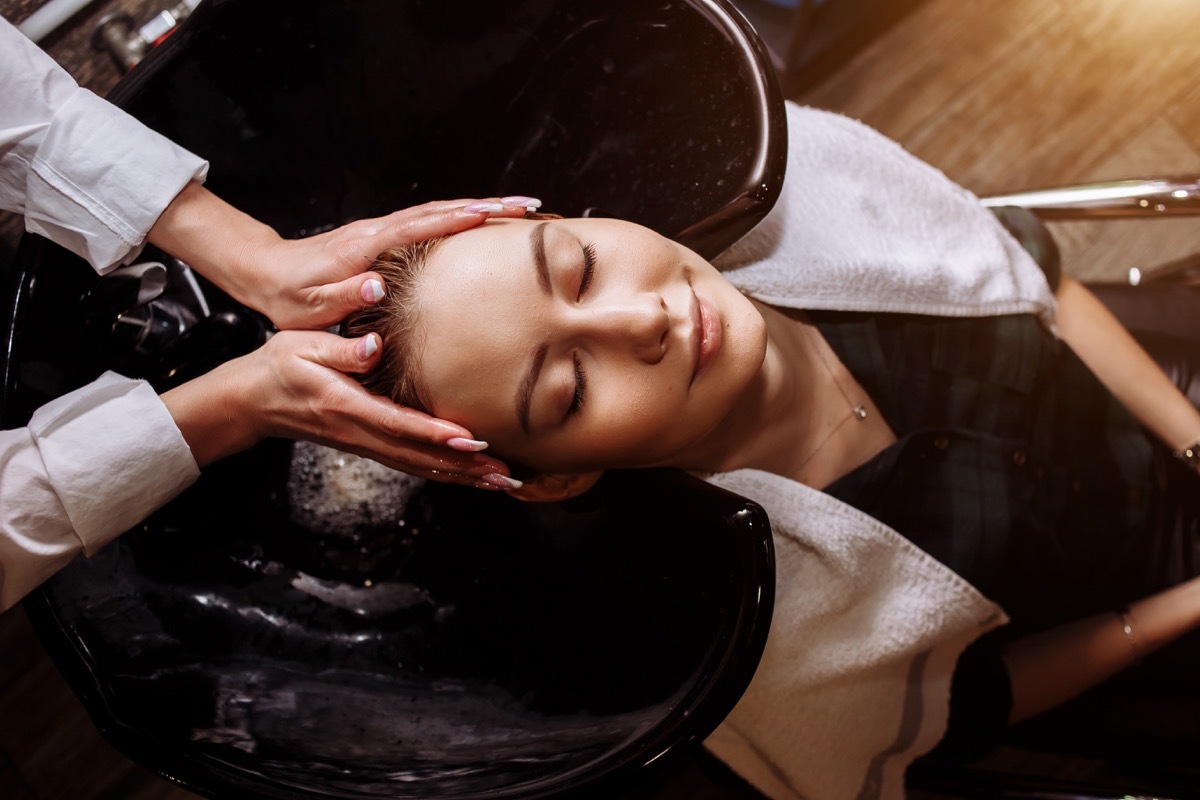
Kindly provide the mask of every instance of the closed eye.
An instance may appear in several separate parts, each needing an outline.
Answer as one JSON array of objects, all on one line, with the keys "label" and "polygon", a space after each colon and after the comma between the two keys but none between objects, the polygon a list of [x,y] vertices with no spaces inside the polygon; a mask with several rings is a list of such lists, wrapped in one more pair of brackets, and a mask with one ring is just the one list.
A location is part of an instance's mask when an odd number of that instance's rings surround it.
[{"label": "closed eye", "polygon": [[594,273],[596,257],[596,248],[594,243],[589,243],[583,247],[583,266],[577,299],[581,299],[590,285]]},{"label": "closed eye", "polygon": [[579,413],[584,403],[587,383],[586,376],[582,368],[582,364],[578,353],[575,353],[574,359],[575,391],[571,402],[564,417],[564,420],[569,419],[573,416]]}]

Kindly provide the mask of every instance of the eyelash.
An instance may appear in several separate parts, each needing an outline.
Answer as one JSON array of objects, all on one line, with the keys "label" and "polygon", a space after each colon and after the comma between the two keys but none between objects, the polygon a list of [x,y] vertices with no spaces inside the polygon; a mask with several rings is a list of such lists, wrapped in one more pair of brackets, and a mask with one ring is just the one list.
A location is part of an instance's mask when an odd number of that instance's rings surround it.
[{"label": "eyelash", "polygon": [[594,272],[596,256],[596,248],[594,243],[589,243],[583,247],[583,269],[579,289],[578,298],[582,298],[587,289],[590,285]]},{"label": "eyelash", "polygon": [[575,386],[574,396],[567,412],[567,418],[572,417],[580,411],[584,402],[587,382],[585,372],[584,374],[579,356],[575,353],[574,360]]},{"label": "eyelash", "polygon": [[[568,408],[566,418],[570,418],[579,413],[584,403],[587,383],[579,355],[575,354],[573,359],[575,379],[575,388],[571,404]],[[596,247],[594,243],[588,243],[583,248],[583,266],[577,299],[581,299],[586,292],[593,278],[596,258]]]}]

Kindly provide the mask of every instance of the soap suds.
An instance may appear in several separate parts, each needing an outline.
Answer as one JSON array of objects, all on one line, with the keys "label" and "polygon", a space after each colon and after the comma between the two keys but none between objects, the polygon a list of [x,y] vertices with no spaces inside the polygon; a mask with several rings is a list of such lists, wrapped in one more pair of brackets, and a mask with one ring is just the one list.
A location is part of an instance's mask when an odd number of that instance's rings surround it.
[{"label": "soap suds", "polygon": [[405,509],[409,500],[425,481],[367,459],[308,442],[296,442],[293,448],[288,483],[289,504],[292,521],[316,533],[350,537],[365,528],[374,529],[403,526]]}]

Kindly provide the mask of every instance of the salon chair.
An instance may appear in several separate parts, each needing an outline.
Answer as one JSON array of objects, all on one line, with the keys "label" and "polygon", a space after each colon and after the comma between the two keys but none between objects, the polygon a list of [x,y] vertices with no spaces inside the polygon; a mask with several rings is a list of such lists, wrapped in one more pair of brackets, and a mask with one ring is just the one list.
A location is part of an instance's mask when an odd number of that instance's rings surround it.
[{"label": "salon chair", "polygon": [[[1051,275],[1061,271],[1057,246],[1045,222],[1091,219],[1161,219],[1173,217],[1200,216],[1200,175],[1111,181],[1001,195],[983,199],[984,204],[992,209]],[[1130,268],[1126,281],[1094,282],[1088,286],[1134,336],[1193,402],[1200,407],[1200,363],[1190,356],[1200,351],[1200,252],[1146,269]]]},{"label": "salon chair", "polygon": [[[732,708],[753,674],[769,628],[775,582],[770,530],[760,508],[674,470],[609,476],[587,498],[544,507],[441,484],[411,487],[402,511],[334,532],[309,523],[289,482],[299,445],[273,440],[210,468],[195,487],[90,560],[79,559],[26,600],[26,609],[53,658],[108,740],[135,761],[209,798],[610,798],[706,736]],[[778,195],[786,150],[782,102],[756,36],[725,0],[513,0],[507,3],[378,0],[206,0],[176,33],[123,80],[110,99],[213,164],[208,186],[287,236],[299,236],[435,198],[532,193],[565,215],[613,215],[641,222],[712,257],[766,214]],[[16,258],[3,365],[3,423],[21,426],[35,408],[112,368],[151,380],[159,390],[259,345],[268,326],[180,263],[150,249],[141,258],[154,264],[100,279],[81,261],[37,237],[25,237]]]},{"label": "salon chair", "polygon": [[[918,762],[908,771],[908,784],[935,797],[1112,800],[1134,796],[1181,800],[1200,798],[1200,769],[1186,743],[1175,744],[1113,730],[1104,706],[1118,701],[1125,688],[1118,679],[1055,711],[1012,728],[995,752],[964,757],[937,753]],[[1051,277],[1060,273],[1059,252],[1046,222],[1110,218],[1152,219],[1179,216],[1200,216],[1200,176],[1113,181],[1008,194],[983,199]],[[1088,284],[1095,293],[1196,405],[1200,405],[1200,257],[1199,253],[1148,269],[1131,270],[1128,281]],[[1172,686],[1167,686],[1155,696],[1144,698],[1154,714],[1170,713]],[[1197,691],[1194,680],[1183,691]]]}]

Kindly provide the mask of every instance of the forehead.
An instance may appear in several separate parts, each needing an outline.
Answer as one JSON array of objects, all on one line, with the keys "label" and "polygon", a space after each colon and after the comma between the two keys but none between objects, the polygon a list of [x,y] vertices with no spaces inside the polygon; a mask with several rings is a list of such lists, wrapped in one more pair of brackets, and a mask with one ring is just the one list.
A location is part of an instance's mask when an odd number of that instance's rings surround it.
[{"label": "forehead", "polygon": [[457,321],[466,321],[468,310],[486,310],[491,323],[514,324],[530,311],[529,293],[538,288],[529,238],[539,223],[525,220],[499,220],[450,237],[430,254],[416,289],[421,314],[430,334],[443,335],[448,324]]},{"label": "forehead", "polygon": [[538,301],[541,295],[533,265],[529,236],[538,222],[504,219],[451,237],[431,254],[415,290],[421,317],[422,350],[419,360],[419,377],[431,412],[472,428],[478,434],[516,423],[514,401],[517,384],[539,339]]},{"label": "forehead", "polygon": [[534,220],[522,219],[499,219],[488,221],[477,227],[447,237],[437,251],[439,253],[449,252],[461,257],[466,255],[499,257],[514,249],[522,249],[524,254],[528,255],[528,239],[533,229],[542,223]]},{"label": "forehead", "polygon": [[449,236],[435,252],[449,251],[457,258],[466,257],[492,259],[532,259],[530,237],[539,226],[546,230],[545,244],[549,250],[568,244],[575,238],[585,238],[613,246],[627,246],[644,248],[653,243],[666,245],[669,241],[650,230],[631,222],[609,218],[564,218],[545,220],[517,219],[489,220],[481,226]]}]

